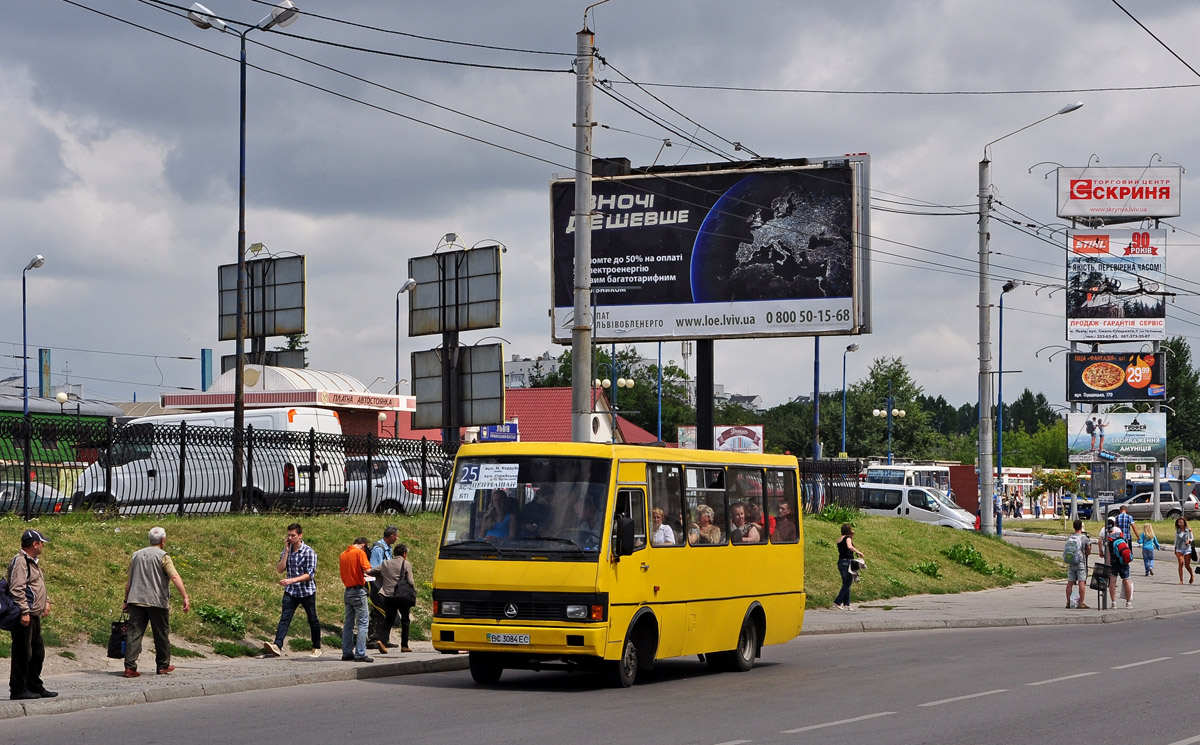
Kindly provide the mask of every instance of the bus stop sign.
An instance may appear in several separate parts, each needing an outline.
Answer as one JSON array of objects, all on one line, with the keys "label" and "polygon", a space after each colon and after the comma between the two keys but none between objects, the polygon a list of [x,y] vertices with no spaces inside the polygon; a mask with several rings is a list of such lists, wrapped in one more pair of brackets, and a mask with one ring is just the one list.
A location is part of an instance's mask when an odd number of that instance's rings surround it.
[{"label": "bus stop sign", "polygon": [[1168,466],[1169,471],[1171,478],[1181,480],[1189,479],[1194,473],[1194,464],[1190,459],[1184,456],[1179,456],[1171,461]]}]

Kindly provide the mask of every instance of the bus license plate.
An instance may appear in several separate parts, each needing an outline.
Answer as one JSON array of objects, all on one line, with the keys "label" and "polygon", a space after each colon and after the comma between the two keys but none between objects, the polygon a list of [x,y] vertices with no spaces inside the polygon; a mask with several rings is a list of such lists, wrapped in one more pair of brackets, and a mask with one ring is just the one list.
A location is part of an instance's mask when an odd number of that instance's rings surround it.
[{"label": "bus license plate", "polygon": [[487,633],[487,642],[492,644],[513,645],[530,645],[530,636],[525,634],[509,634]]}]

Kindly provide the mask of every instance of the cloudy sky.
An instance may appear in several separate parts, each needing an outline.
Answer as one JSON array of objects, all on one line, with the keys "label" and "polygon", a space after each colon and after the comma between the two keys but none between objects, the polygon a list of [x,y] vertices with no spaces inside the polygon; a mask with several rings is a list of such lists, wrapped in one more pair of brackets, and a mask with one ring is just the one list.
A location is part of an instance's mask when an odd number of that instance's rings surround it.
[{"label": "cloudy sky", "polygon": [[[1081,0],[982,2],[611,0],[593,11],[600,79],[641,81],[662,103],[627,85],[612,86],[650,117],[597,93],[595,155],[629,158],[634,165],[717,162],[723,159],[687,141],[692,135],[725,151],[738,141],[759,155],[786,158],[870,152],[874,209],[871,216],[874,327],[847,362],[852,383],[877,357],[903,357],[921,387],[956,404],[975,400],[977,381],[977,173],[983,145],[1080,99],[1086,106],[995,144],[991,151],[999,217],[1048,228],[1023,230],[993,219],[993,299],[1006,279],[1031,282],[1006,296],[1005,353],[1006,391],[1030,387],[1061,403],[1064,365],[1034,351],[1064,342],[1063,295],[1048,288],[1064,281],[1063,227],[1055,214],[1054,165],[1144,166],[1154,160],[1200,168],[1195,124],[1200,113],[1200,3]],[[310,367],[351,373],[365,382],[393,379],[394,299],[411,257],[431,253],[446,232],[459,233],[467,245],[494,239],[506,245],[502,329],[507,354],[561,353],[549,342],[549,180],[572,175],[576,80],[567,72],[586,3],[302,0],[303,16],[282,34],[254,32],[248,36],[247,242],[307,256]],[[198,383],[200,349],[231,354],[233,342],[217,343],[216,266],[236,260],[238,133],[238,42],[234,35],[195,29],[173,5],[146,0],[41,0],[8,4],[0,32],[0,254],[7,269],[0,273],[0,377],[21,372],[20,271],[34,253],[47,258],[29,277],[29,347],[50,347],[56,385],[67,371],[91,399],[144,400]],[[761,395],[768,406],[813,390],[812,338],[718,341],[716,380],[732,392]],[[1169,333],[1200,339],[1196,200],[1185,173],[1181,217],[1171,219]],[[207,0],[216,15],[253,25],[271,6],[254,0]],[[840,354],[851,338],[825,338],[822,390],[840,388]],[[436,339],[402,339],[405,378],[409,351],[433,347]],[[664,345],[664,358],[681,361],[678,343]]]}]

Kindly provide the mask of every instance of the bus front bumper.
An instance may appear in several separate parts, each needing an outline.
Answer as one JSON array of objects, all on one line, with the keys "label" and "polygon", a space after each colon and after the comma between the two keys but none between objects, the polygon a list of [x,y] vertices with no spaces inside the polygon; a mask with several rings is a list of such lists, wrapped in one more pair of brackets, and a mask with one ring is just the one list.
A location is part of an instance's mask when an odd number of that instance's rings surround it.
[{"label": "bus front bumper", "polygon": [[606,651],[607,628],[600,626],[524,626],[520,625],[474,624],[469,622],[453,623],[435,620],[431,628],[434,649],[444,652],[460,651],[506,653],[518,655],[551,656],[586,656],[603,657]]}]

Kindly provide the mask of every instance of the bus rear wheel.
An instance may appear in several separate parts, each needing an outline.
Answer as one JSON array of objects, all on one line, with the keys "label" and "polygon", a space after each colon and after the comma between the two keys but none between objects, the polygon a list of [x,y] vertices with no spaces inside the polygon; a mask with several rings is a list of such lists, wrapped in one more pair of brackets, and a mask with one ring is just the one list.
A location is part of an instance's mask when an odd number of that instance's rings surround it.
[{"label": "bus rear wheel", "polygon": [[632,634],[626,636],[620,659],[609,663],[609,678],[614,686],[624,688],[632,686],[636,680],[640,662],[638,647]]},{"label": "bus rear wheel", "polygon": [[477,684],[488,685],[497,683],[500,679],[503,671],[503,667],[495,656],[489,653],[471,652],[469,656],[469,668],[472,678]]},{"label": "bus rear wheel", "polygon": [[757,648],[757,640],[758,634],[757,627],[751,617],[747,616],[744,620],[740,630],[736,649],[728,651],[716,652],[705,655],[705,659],[709,669],[718,672],[747,672],[753,667]]}]

